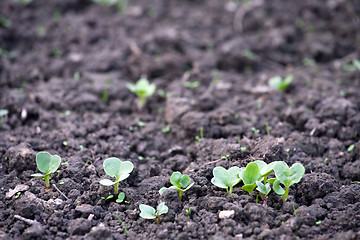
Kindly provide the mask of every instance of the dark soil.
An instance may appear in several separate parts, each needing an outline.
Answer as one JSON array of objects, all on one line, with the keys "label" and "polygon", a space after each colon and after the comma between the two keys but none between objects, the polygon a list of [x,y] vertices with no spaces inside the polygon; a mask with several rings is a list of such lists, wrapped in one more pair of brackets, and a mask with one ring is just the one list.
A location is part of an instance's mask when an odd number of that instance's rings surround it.
[{"label": "dark soil", "polygon": [[[1,119],[0,132],[0,239],[360,239],[360,72],[349,65],[353,59],[360,59],[360,2],[356,0],[249,1],[189,0],[131,0],[122,16],[113,8],[102,7],[87,0],[36,0],[25,6],[6,0],[0,2],[0,108],[10,112]],[[292,187],[285,207],[281,209],[281,197],[271,192],[267,208],[236,186],[232,195],[210,183],[214,166],[244,166],[249,162],[260,159],[269,162],[281,160],[291,164],[301,162],[307,170],[301,182]],[[99,180],[106,176],[101,165],[105,159],[112,156],[133,162],[135,168],[131,176],[120,184],[121,191],[125,192],[128,203],[119,204],[112,200],[100,199],[111,194],[114,189],[99,185]],[[64,197],[52,186],[50,191],[45,191],[44,180],[29,176],[36,172],[35,155],[39,150],[61,155],[63,164],[51,180],[68,199]],[[153,94],[142,111],[138,109],[136,97],[125,87],[126,83],[137,80],[144,75],[166,94]],[[169,178],[174,170],[190,175],[195,184],[178,203],[177,193],[169,191],[160,197],[158,189],[170,185]],[[161,217],[161,225],[139,217],[139,204],[155,205],[164,200],[169,208],[169,213]],[[268,78],[278,75],[283,76],[294,74],[294,80],[285,94],[268,88]],[[20,184],[25,185],[20,193],[7,198],[6,194]],[[219,219],[221,210],[234,210],[235,214],[227,219]],[[186,81],[198,81],[200,85],[192,89],[183,86]],[[195,136],[200,136],[200,128],[204,129],[204,138],[195,143]],[[128,237],[120,221],[111,214],[119,215],[128,231]],[[37,222],[32,224],[14,217],[16,215]],[[161,130],[170,125],[170,132]],[[190,207],[191,213],[188,219],[186,212]],[[268,121],[270,133],[265,130]],[[355,149],[347,151],[353,143]]]}]

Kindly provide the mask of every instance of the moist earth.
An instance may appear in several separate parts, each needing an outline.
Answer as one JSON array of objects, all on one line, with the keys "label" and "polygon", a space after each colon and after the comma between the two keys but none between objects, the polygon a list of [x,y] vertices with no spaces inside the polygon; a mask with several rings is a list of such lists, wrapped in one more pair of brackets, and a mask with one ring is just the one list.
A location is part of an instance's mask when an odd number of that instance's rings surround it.
[{"label": "moist earth", "polygon": [[[353,67],[352,60],[360,58],[360,2],[355,0],[252,1],[184,0],[132,0],[121,13],[114,7],[100,6],[89,0],[37,0],[25,6],[11,0],[2,0],[0,6],[0,109],[8,109],[8,114],[0,118],[0,239],[252,239],[360,239],[360,70]],[[210,183],[214,166],[243,166],[255,160],[284,161],[290,165],[298,161],[304,165],[306,172],[301,182],[291,187],[288,201],[282,209],[282,198],[271,191],[266,206],[236,186],[230,195]],[[98,181],[106,176],[101,163],[110,156],[133,162],[135,167],[129,178],[120,183],[120,190],[126,194],[126,203],[116,203],[114,199],[104,200],[113,192],[113,188],[100,185]],[[51,190],[46,192],[44,180],[29,176],[37,171],[34,157],[39,150],[62,156],[62,166],[51,177]],[[146,77],[157,85],[157,92],[148,99],[144,108],[139,110],[136,97],[126,87],[127,82],[134,82],[141,77]],[[162,186],[170,187],[169,179],[174,170],[188,174],[195,183],[179,203],[177,192],[167,191],[161,197],[158,192]],[[163,200],[168,206],[170,211],[161,217],[160,224],[139,217],[139,204],[147,204],[154,207]],[[284,93],[268,87],[268,78],[293,74],[294,80]],[[218,218],[222,210],[234,210],[229,218]],[[186,87],[186,82],[198,82],[199,87]],[[199,139],[201,127],[204,137]],[[17,187],[15,194],[8,193]]]}]

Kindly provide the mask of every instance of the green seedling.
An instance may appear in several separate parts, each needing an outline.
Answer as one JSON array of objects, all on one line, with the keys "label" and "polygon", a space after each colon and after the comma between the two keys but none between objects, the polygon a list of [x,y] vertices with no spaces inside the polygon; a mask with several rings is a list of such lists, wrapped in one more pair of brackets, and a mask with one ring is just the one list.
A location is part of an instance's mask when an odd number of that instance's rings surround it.
[{"label": "green seedling", "polygon": [[122,192],[118,194],[118,198],[116,200],[117,203],[122,203],[124,201],[125,197],[125,194],[126,193]]},{"label": "green seedling", "polygon": [[260,132],[260,130],[254,127],[251,127],[251,131],[256,134]]},{"label": "green seedling", "polygon": [[257,163],[253,162],[251,162],[245,167],[247,168],[241,168],[238,174],[239,178],[243,181],[244,185],[243,184],[242,189],[252,195],[253,190],[257,187],[256,182],[257,181],[259,180],[261,176],[259,167]]},{"label": "green seedling", "polygon": [[109,94],[108,93],[112,80],[110,77],[109,79],[107,79],[105,88],[102,93],[101,96],[101,100],[105,103],[107,103],[109,98]]},{"label": "green seedling", "polygon": [[[294,184],[299,182],[302,178],[305,172],[305,168],[302,164],[298,163],[293,164],[291,168],[289,168],[287,164],[284,162],[278,162],[278,163],[274,165],[274,170],[277,180],[274,181],[273,185],[273,189],[277,194],[282,196],[283,202],[283,206],[284,206],[288,196],[289,191],[289,187]],[[282,184],[285,186],[285,190],[279,185]]]},{"label": "green seedling", "polygon": [[227,170],[224,168],[220,166],[213,168],[213,176],[215,176],[211,179],[211,183],[220,188],[222,188],[226,189],[227,193],[227,194],[231,194],[234,186],[240,182],[241,180],[238,174],[240,170],[240,168],[235,166],[230,168]]},{"label": "green seedling", "polygon": [[360,71],[360,61],[357,59],[352,60],[354,61],[348,61],[343,64],[342,69],[347,72],[351,72]]},{"label": "green seedling", "polygon": [[50,175],[55,172],[56,172],[59,167],[61,163],[61,158],[57,155],[52,155],[47,152],[39,152],[36,156],[36,160],[37,168],[42,172],[46,174],[39,173],[33,174],[30,176],[44,178],[46,184],[46,188],[49,189],[50,185],[49,180],[50,182]]},{"label": "green seedling", "polygon": [[270,136],[270,131],[269,124],[266,120],[265,124],[267,135]]},{"label": "green seedling", "polygon": [[197,88],[200,84],[200,83],[201,82],[197,81],[192,82],[186,81],[184,84],[185,87],[191,89]]},{"label": "green seedling", "polygon": [[347,149],[348,152],[354,151],[353,150],[355,147],[354,143],[353,145],[352,143]]},{"label": "green seedling", "polygon": [[170,129],[170,125],[168,125],[163,128],[162,129],[162,133],[166,133],[170,132],[171,128]]},{"label": "green seedling", "polygon": [[173,186],[169,187],[170,188],[162,187],[159,191],[160,195],[161,195],[168,189],[174,189],[178,191],[179,195],[179,202],[181,202],[181,200],[183,193],[191,188],[194,184],[194,182],[192,183],[190,183],[191,181],[190,177],[187,175],[183,175],[179,172],[175,172],[171,175],[170,180],[170,181]]},{"label": "green seedling", "polygon": [[140,217],[144,218],[145,219],[156,219],[154,220],[158,223],[160,223],[160,215],[165,214],[168,212],[168,208],[163,201],[157,206],[156,210],[152,207],[144,204],[140,204],[139,209],[140,207]]},{"label": "green seedling", "polygon": [[203,140],[204,135],[203,137],[203,127],[201,127],[200,130],[200,136],[195,136],[195,142],[199,142],[202,138]]},{"label": "green seedling", "polygon": [[101,199],[106,200],[104,201],[114,198],[114,195],[110,195],[107,197],[101,197]]},{"label": "green seedling", "polygon": [[296,217],[298,217],[297,214],[294,204],[292,205],[293,209],[294,215]]},{"label": "green seedling", "polygon": [[120,217],[121,216],[115,215],[117,214],[112,214],[112,216],[116,217],[120,222],[123,228],[126,235],[129,236],[128,230],[127,229],[124,223]]},{"label": "green seedling", "polygon": [[191,208],[189,208],[185,210],[186,214],[187,214],[187,218],[190,219],[191,212]]},{"label": "green seedling", "polygon": [[266,203],[267,197],[271,190],[270,183],[263,184],[261,181],[256,181],[257,188],[255,189],[258,190],[260,193],[260,197],[262,198],[263,202],[263,206],[266,206]]},{"label": "green seedling", "polygon": [[146,103],[146,99],[151,96],[155,92],[156,88],[156,86],[153,82],[153,84],[150,84],[148,80],[146,78],[142,78],[138,80],[136,84],[132,84],[130,83],[126,84],[127,88],[136,95],[139,99],[140,107],[142,108],[145,104]]},{"label": "green seedling", "polygon": [[115,195],[118,195],[118,188],[119,182],[124,180],[129,177],[130,173],[132,172],[134,167],[132,163],[129,161],[121,161],[120,159],[113,157],[106,159],[103,164],[104,169],[105,173],[111,177],[115,177],[115,181],[110,180],[108,179],[104,179],[100,181],[100,185],[101,184],[105,186],[114,186],[114,191]]},{"label": "green seedling", "polygon": [[281,76],[277,76],[270,78],[268,82],[269,86],[279,91],[285,92],[286,90],[289,86],[293,80],[293,76],[291,73],[284,78],[279,77]]}]

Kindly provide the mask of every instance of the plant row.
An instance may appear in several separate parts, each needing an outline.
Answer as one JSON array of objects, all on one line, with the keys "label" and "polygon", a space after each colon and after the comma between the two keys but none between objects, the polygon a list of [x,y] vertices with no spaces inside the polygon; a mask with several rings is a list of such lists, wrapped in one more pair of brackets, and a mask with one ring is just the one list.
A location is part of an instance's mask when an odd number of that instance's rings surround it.
[{"label": "plant row", "polygon": [[[247,191],[252,197],[254,190],[258,191],[263,201],[263,205],[266,206],[267,197],[271,191],[271,185],[274,192],[282,197],[284,206],[288,196],[290,186],[299,182],[305,173],[305,169],[302,164],[296,163],[289,167],[284,161],[276,161],[268,164],[263,161],[258,160],[253,162],[248,163],[246,167],[240,168],[235,166],[228,169],[218,166],[213,169],[213,177],[210,182],[218,187],[226,190],[229,195],[233,192],[233,187],[243,181],[242,190]],[[98,182],[103,186],[114,186],[114,194],[105,199],[116,197],[116,202],[120,203],[124,201],[125,197],[125,193],[119,191],[119,183],[129,177],[135,166],[129,161],[122,161],[116,157],[106,158],[103,164],[104,171],[110,177],[115,178],[115,180],[103,179]],[[61,163],[61,158],[57,155],[52,155],[47,152],[39,152],[36,156],[36,161],[37,167],[42,173],[33,174],[30,176],[44,178],[47,190],[50,186],[50,175],[57,171]],[[188,175],[184,175],[179,172],[174,172],[170,178],[170,183],[173,185],[168,188],[163,187],[158,191],[161,196],[166,190],[177,190],[180,203],[184,193],[192,187],[194,183]],[[140,204],[140,217],[147,219],[154,219],[159,223],[160,219],[160,215],[167,213],[169,208],[162,201],[156,209],[144,204]],[[274,172],[273,177],[269,179],[269,175]]]}]

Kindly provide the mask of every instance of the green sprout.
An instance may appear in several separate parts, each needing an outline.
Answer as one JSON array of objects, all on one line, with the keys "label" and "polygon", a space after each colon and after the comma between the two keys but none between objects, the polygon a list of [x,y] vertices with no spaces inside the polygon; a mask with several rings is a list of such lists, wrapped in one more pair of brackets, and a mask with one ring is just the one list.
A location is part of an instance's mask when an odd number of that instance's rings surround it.
[{"label": "green sprout", "polygon": [[152,207],[144,204],[140,204],[139,209],[140,207],[140,217],[144,218],[145,219],[156,219],[154,220],[158,223],[160,223],[160,215],[165,214],[168,212],[168,208],[163,201],[157,206],[156,210]]},{"label": "green sprout", "polygon": [[279,77],[281,76],[277,76],[270,78],[268,82],[269,86],[279,91],[285,92],[286,90],[289,86],[293,80],[293,76],[291,73],[284,78]]},{"label": "green sprout", "polygon": [[120,222],[123,228],[126,235],[129,236],[128,230],[127,229],[122,219],[117,215],[116,214],[112,214],[112,216],[116,217]]},{"label": "green sprout", "polygon": [[360,61],[357,59],[352,60],[354,61],[350,61],[350,60],[346,62],[342,65],[342,69],[347,72],[351,72],[360,71]]},{"label": "green sprout", "polygon": [[186,214],[187,214],[187,218],[190,219],[191,212],[191,208],[189,208],[185,210]]},{"label": "green sprout", "polygon": [[191,188],[194,184],[194,182],[192,183],[190,183],[191,181],[190,177],[187,175],[183,175],[179,172],[175,172],[171,175],[170,180],[170,181],[173,186],[169,187],[170,188],[162,187],[159,191],[160,195],[161,195],[168,189],[174,189],[178,191],[179,195],[179,202],[181,202],[181,200],[183,193]]},{"label": "green sprout", "polygon": [[106,197],[101,197],[101,199],[106,200],[104,201],[114,198],[114,195],[110,195]]},{"label": "green sprout", "polygon": [[231,194],[234,186],[240,182],[241,180],[238,174],[240,170],[240,168],[235,166],[230,168],[227,170],[224,168],[220,166],[213,168],[213,174],[215,176],[211,179],[211,183],[220,188],[222,188],[226,189],[227,193],[227,194]]},{"label": "green sprout", "polygon": [[118,198],[116,200],[117,203],[122,203],[124,201],[125,197],[125,193],[124,192],[120,192],[118,195]]},{"label": "green sprout", "polygon": [[354,151],[353,150],[355,147],[354,143],[353,145],[352,143],[347,149],[348,152]]},{"label": "green sprout", "polygon": [[[291,168],[289,168],[287,164],[284,162],[278,162],[274,167],[275,177],[276,175],[277,180],[274,181],[273,185],[273,189],[277,194],[282,196],[283,202],[283,206],[284,206],[288,196],[289,192],[289,187],[294,184],[299,182],[302,178],[305,172],[305,168],[302,164],[298,163],[293,164]],[[285,191],[280,185],[280,183],[284,185],[285,187]]]},{"label": "green sprout", "polygon": [[112,80],[112,78],[108,78],[110,79],[107,79],[105,88],[102,93],[101,96],[101,100],[105,103],[107,103],[109,98],[108,90],[109,90]]},{"label": "green sprout", "polygon": [[106,159],[103,164],[104,169],[105,173],[111,177],[115,177],[115,181],[113,182],[112,180],[106,179],[101,180],[99,183],[105,186],[114,186],[114,191],[115,195],[118,195],[118,188],[119,182],[124,180],[129,177],[130,173],[132,172],[134,167],[132,163],[129,161],[121,161],[120,159],[113,157]]},{"label": "green sprout", "polygon": [[184,84],[185,87],[191,89],[197,88],[200,84],[200,83],[201,82],[197,81],[192,82],[186,81]]},{"label": "green sprout", "polygon": [[254,127],[251,127],[251,131],[256,134],[260,132],[260,130]]},{"label": "green sprout", "polygon": [[50,182],[50,175],[55,172],[59,167],[61,163],[61,158],[57,155],[51,155],[50,153],[46,152],[39,152],[36,156],[36,160],[37,168],[42,172],[46,174],[38,173],[30,175],[33,177],[37,177],[44,178],[46,184],[46,188],[49,189],[50,185],[49,180]]},{"label": "green sprout", "polygon": [[269,194],[271,190],[270,183],[263,184],[261,181],[256,181],[257,188],[255,189],[258,190],[260,193],[260,197],[262,198],[263,202],[263,206],[266,206],[267,195]]},{"label": "green sprout", "polygon": [[156,88],[156,86],[154,83],[150,84],[148,80],[145,78],[141,78],[134,84],[130,83],[126,84],[127,88],[136,95],[139,99],[140,106],[141,108],[145,105],[146,101],[147,98],[151,96],[155,92]]},{"label": "green sprout", "polygon": [[200,136],[196,135],[198,136],[195,136],[195,142],[199,142],[202,138],[203,140],[204,135],[203,134],[203,127],[200,127]]}]

